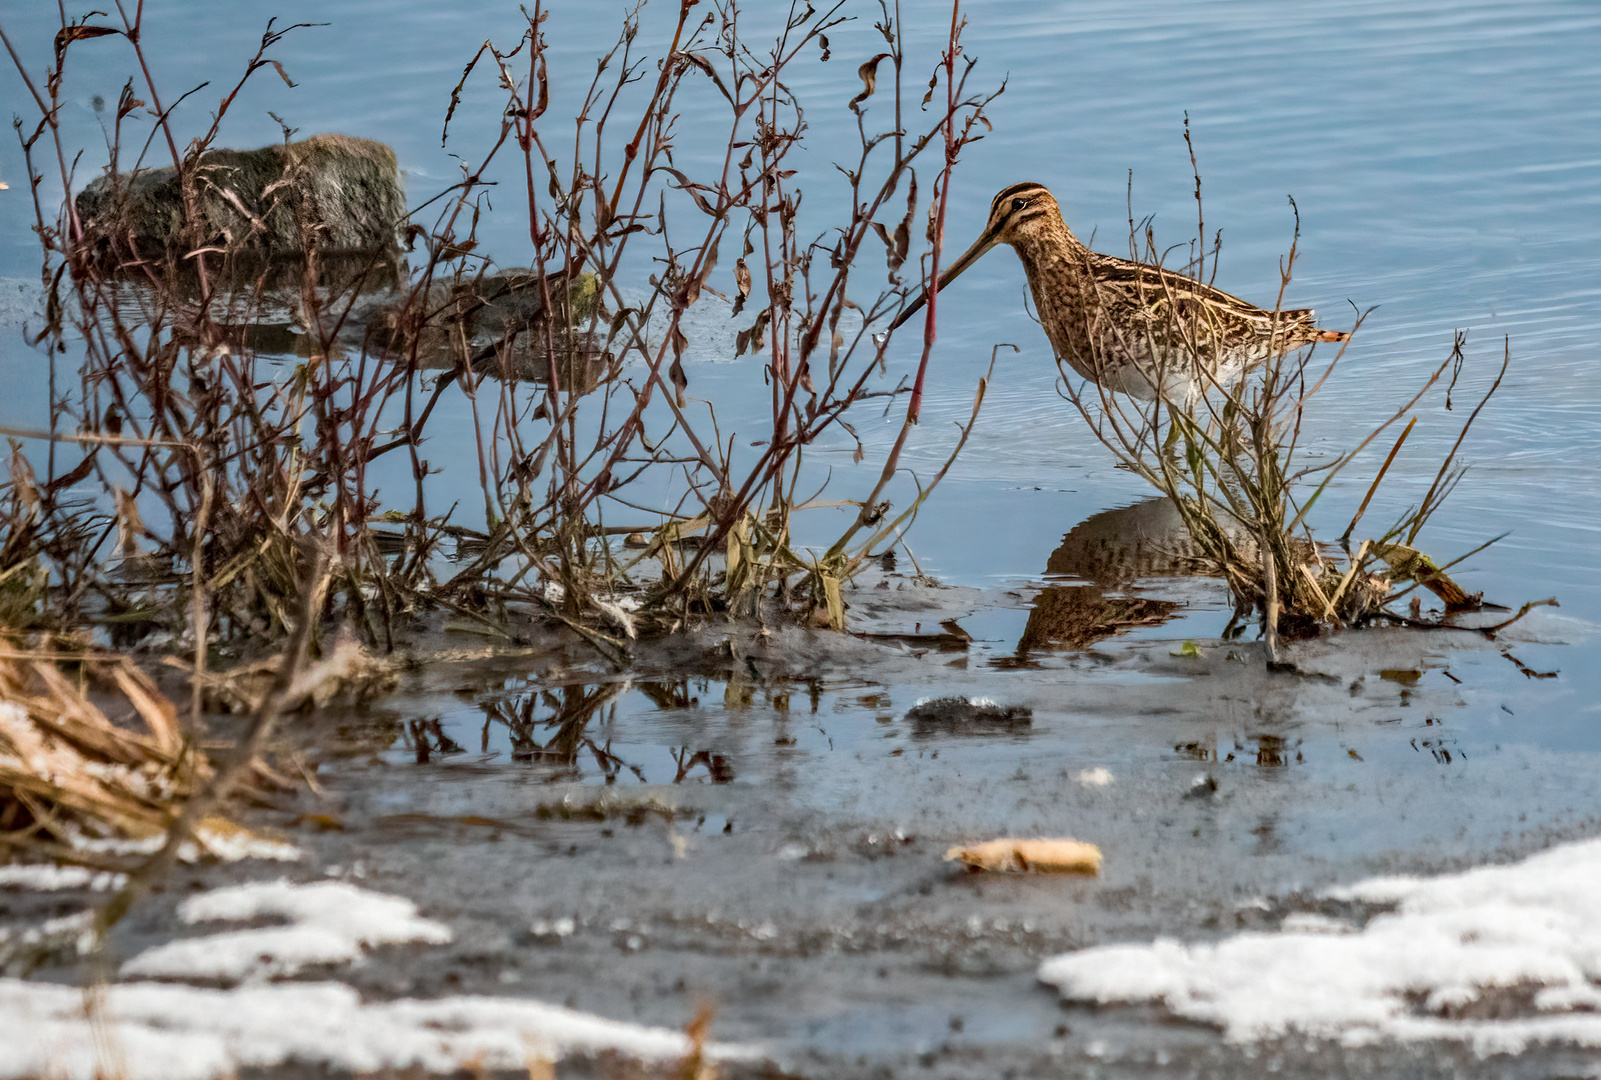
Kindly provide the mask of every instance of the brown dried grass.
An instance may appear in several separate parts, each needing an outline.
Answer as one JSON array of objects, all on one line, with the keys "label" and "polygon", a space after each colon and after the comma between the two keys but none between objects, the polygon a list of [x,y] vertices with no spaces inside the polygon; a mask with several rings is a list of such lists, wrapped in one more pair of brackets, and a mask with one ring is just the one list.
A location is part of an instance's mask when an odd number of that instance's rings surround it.
[{"label": "brown dried grass", "polygon": [[[65,642],[31,648],[0,638],[0,853],[108,869],[125,869],[167,835],[186,801],[209,784],[215,772],[211,761],[183,732],[174,703],[126,657]],[[244,830],[214,813],[195,830],[202,850],[218,850],[221,842],[239,839]]]}]

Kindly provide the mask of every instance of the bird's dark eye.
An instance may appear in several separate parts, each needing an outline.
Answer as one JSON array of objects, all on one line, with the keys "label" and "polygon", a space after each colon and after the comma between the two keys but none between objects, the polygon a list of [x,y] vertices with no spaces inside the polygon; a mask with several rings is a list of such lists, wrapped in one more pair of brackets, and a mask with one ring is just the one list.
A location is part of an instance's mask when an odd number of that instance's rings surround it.
[{"label": "bird's dark eye", "polygon": [[1027,201],[1022,198],[1014,198],[1012,201],[1012,210],[1021,210],[1027,205]]}]

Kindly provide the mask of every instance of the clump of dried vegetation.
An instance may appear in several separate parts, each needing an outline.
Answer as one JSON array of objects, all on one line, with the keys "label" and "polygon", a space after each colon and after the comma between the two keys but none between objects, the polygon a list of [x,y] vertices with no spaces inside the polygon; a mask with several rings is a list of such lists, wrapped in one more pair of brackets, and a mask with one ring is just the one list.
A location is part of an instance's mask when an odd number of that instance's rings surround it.
[{"label": "clump of dried vegetation", "polygon": [[[186,752],[186,744],[172,703],[126,658],[65,651],[58,657],[37,649],[21,650],[9,645],[0,654],[0,806],[0,844],[13,849],[56,857],[83,849],[85,840],[161,838],[169,824],[167,807],[188,795],[203,779],[208,766]],[[90,679],[118,693],[141,729],[114,724],[85,692]],[[85,686],[70,678],[55,661],[69,658],[75,662]]]},{"label": "clump of dried vegetation", "polygon": [[[1239,377],[1219,380],[1216,358],[1196,326],[1182,318],[1183,306],[1170,296],[1152,305],[1156,313],[1147,330],[1155,340],[1184,342],[1180,358],[1195,389],[1182,401],[1137,401],[1076,378],[1063,361],[1059,389],[1123,465],[1148,481],[1177,507],[1194,545],[1188,550],[1207,573],[1227,581],[1237,608],[1225,637],[1241,632],[1253,614],[1259,618],[1270,665],[1279,665],[1279,638],[1304,638],[1329,630],[1386,622],[1424,627],[1483,606],[1482,595],[1466,593],[1445,571],[1493,543],[1493,539],[1442,565],[1417,549],[1419,534],[1464,474],[1458,454],[1475,420],[1500,385],[1510,359],[1509,345],[1494,381],[1464,421],[1424,496],[1376,534],[1353,545],[1353,537],[1417,421],[1414,409],[1450,372],[1447,407],[1465,360],[1466,335],[1457,333],[1450,353],[1408,397],[1350,450],[1309,462],[1301,452],[1304,420],[1345,352],[1349,338],[1330,359],[1313,347],[1272,358]],[[1346,467],[1410,414],[1414,414],[1393,442],[1354,515],[1334,545],[1317,541],[1308,514]],[[1130,258],[1160,268],[1166,253],[1158,247],[1150,220],[1137,225],[1130,210]],[[1206,250],[1204,218],[1198,208],[1197,234],[1185,272],[1204,280],[1208,257],[1216,274],[1218,241]],[[1290,281],[1300,234],[1298,211],[1294,239],[1282,265],[1275,315]],[[1434,593],[1442,608],[1436,620],[1421,619],[1417,594],[1420,587]],[[1512,619],[1479,629],[1492,633],[1548,600],[1525,605]],[[1353,319],[1353,337],[1367,314],[1358,312]],[[1195,173],[1195,198],[1200,208],[1200,177]],[[1395,605],[1410,598],[1405,615]]]},{"label": "clump of dried vegetation", "polygon": [[[214,763],[187,738],[174,703],[129,658],[66,639],[19,649],[11,640],[0,639],[0,851],[112,870],[132,869],[167,842],[181,808],[218,780]],[[190,851],[235,857],[256,845],[256,838],[227,819],[221,802],[210,804],[178,841]],[[257,761],[248,769],[254,790],[279,784],[277,778]]]},{"label": "clump of dried vegetation", "polygon": [[[714,615],[795,618],[842,628],[841,586],[866,560],[896,545],[932,484],[896,514],[884,499],[918,408],[915,389],[890,385],[875,328],[897,306],[925,218],[934,260],[950,174],[994,95],[971,93],[955,4],[947,46],[937,57],[908,58],[894,5],[868,7],[884,50],[859,62],[860,94],[811,116],[789,84],[803,66],[827,60],[844,4],[759,11],[680,0],[668,37],[648,41],[633,10],[572,116],[552,113],[546,7],[534,4],[520,40],[473,55],[445,111],[442,141],[472,163],[447,190],[406,205],[393,152],[364,138],[320,136],[248,152],[218,145],[224,122],[258,72],[290,77],[270,54],[287,32],[271,23],[203,131],[180,131],[137,7],[62,23],[41,76],[0,29],[35,111],[15,124],[30,174],[45,310],[30,339],[52,371],[47,416],[9,435],[8,475],[0,481],[0,629],[10,644],[2,696],[19,704],[0,737],[0,837],[10,849],[93,862],[82,836],[168,839],[111,909],[113,918],[184,844],[212,832],[281,715],[322,694],[318,663],[340,684],[385,682],[360,648],[384,653],[435,612],[492,637],[516,638],[531,619],[561,622],[620,663],[632,639]],[[712,306],[738,326],[736,349],[768,404],[760,421],[719,417],[742,408],[691,393],[687,316]],[[110,165],[88,185],[60,123],[73,68],[112,48],[138,72],[103,115]],[[190,682],[189,713],[225,706],[252,716],[232,760],[212,762],[181,734],[177,710],[127,662],[84,643],[87,639],[175,663]],[[908,398],[901,435],[857,491],[823,493],[814,447],[866,454],[849,417]],[[835,171],[799,178],[793,158],[810,124],[847,124],[857,151]],[[467,130],[456,106],[479,81],[505,96],[492,130]],[[846,526],[809,548],[794,539],[803,511],[852,507]],[[114,684],[130,705],[109,718],[63,672]],[[811,208],[833,199],[832,224],[804,234],[802,178]],[[510,164],[524,190],[492,209],[487,194]],[[469,466],[444,469],[432,445],[472,446]],[[435,414],[448,394],[470,423],[444,429]],[[490,225],[514,213],[520,251],[489,253],[511,231]],[[902,78],[930,84],[921,109],[910,108]]]},{"label": "clump of dried vegetation", "polygon": [[[848,417],[866,399],[910,392],[887,384],[874,325],[895,307],[924,210],[936,222],[961,148],[981,133],[987,96],[970,94],[956,17],[923,111],[904,109],[902,31],[889,5],[874,9],[884,51],[860,65],[861,94],[826,118],[854,128],[858,157],[806,189],[812,200],[838,197],[836,223],[819,235],[802,235],[801,190],[791,158],[813,122],[787,84],[797,66],[825,60],[842,9],[794,5],[755,48],[738,3],[707,9],[683,0],[669,41],[648,49],[632,12],[574,116],[551,115],[545,10],[536,4],[511,49],[486,44],[470,61],[444,119],[446,145],[469,144],[459,182],[378,230],[389,239],[360,251],[374,224],[343,221],[352,197],[318,180],[330,156],[358,162],[367,186],[386,164],[363,140],[316,138],[243,154],[215,148],[222,120],[287,31],[272,28],[198,136],[177,132],[137,21],[63,24],[42,80],[11,52],[33,95],[37,119],[17,125],[34,183],[48,310],[35,342],[62,369],[47,424],[14,443],[0,501],[5,626],[28,631],[104,626],[114,642],[181,654],[203,680],[209,651],[247,654],[289,634],[314,550],[330,553],[325,623],[347,622],[370,644],[387,649],[424,611],[444,610],[492,635],[516,636],[518,611],[562,621],[619,660],[630,638],[715,613],[800,616],[842,627],[841,585],[864,560],[896,543],[916,506],[891,516],[881,494],[897,470],[903,434],[866,490],[819,497],[807,452],[830,439],[865,453]],[[69,57],[112,47],[131,50],[144,83],[129,82],[107,121],[111,168],[86,197],[47,206],[38,193],[82,187],[59,124]],[[761,431],[720,421],[716,403],[691,395],[686,315],[711,303],[739,321],[737,346],[771,400]],[[491,167],[509,156],[525,180],[525,269],[499,267],[484,249]],[[496,131],[458,133],[457,100],[476,78],[493,80],[507,96]],[[858,509],[840,535],[811,549],[795,543],[796,515],[820,505]],[[474,475],[441,477],[431,440],[476,447]],[[439,430],[434,411],[446,393],[466,400],[472,430]],[[684,143],[714,129],[723,117],[717,153]],[[915,167],[926,159],[936,178],[921,200]],[[129,146],[162,158],[163,172],[148,174]]]}]

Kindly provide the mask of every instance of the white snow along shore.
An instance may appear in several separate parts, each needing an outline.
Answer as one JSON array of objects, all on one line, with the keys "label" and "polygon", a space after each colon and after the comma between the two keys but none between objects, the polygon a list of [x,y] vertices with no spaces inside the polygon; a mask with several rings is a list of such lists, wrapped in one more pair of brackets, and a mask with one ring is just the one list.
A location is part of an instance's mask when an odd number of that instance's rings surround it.
[{"label": "white snow along shore", "polygon": [[[1481,1055],[1519,1052],[1530,1044],[1553,1043],[1601,1047],[1601,839],[1562,845],[1516,863],[1430,878],[1385,877],[1327,891],[1331,899],[1398,905],[1357,930],[1326,920],[1288,918],[1280,932],[1247,932],[1204,945],[1162,938],[1149,944],[1095,947],[1046,960],[1038,976],[1072,1002],[1103,1003],[1159,1001],[1177,1015],[1219,1026],[1229,1040],[1245,1042],[1297,1032],[1357,1045],[1386,1040],[1452,1040],[1466,1043]],[[1488,1012],[1505,1019],[1481,1019]]]},{"label": "white snow along shore", "polygon": [[[443,944],[452,939],[448,926],[420,917],[411,901],[332,881],[300,885],[278,880],[220,889],[189,899],[179,909],[186,923],[282,918],[288,924],[229,931],[162,944],[132,958],[122,968],[122,976],[242,983],[231,990],[153,981],[123,982],[89,989],[0,977],[0,1080],[40,1077],[90,1080],[111,1074],[131,1080],[212,1080],[251,1067],[270,1067],[293,1062],[356,1072],[414,1068],[440,1074],[475,1069],[523,1069],[576,1052],[612,1051],[647,1061],[673,1061],[691,1052],[691,1040],[679,1031],[616,1021],[528,999],[479,996],[363,1003],[355,988],[333,980],[274,983],[309,966],[359,962],[364,950],[380,944]],[[760,1057],[753,1048],[709,1044],[704,1051],[713,1060]]]}]

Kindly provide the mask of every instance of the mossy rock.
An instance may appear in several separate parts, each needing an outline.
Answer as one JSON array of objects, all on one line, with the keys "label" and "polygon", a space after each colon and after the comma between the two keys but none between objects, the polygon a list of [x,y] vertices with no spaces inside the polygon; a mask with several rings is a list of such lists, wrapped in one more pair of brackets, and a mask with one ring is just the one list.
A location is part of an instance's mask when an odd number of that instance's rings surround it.
[{"label": "mossy rock", "polygon": [[398,251],[398,231],[407,214],[396,153],[384,143],[345,135],[323,134],[296,143],[272,145],[255,150],[207,149],[185,162],[184,171],[192,178],[196,220],[188,219],[180,174],[173,167],[103,175],[77,195],[75,205],[89,244],[144,255],[159,250],[217,246],[257,254],[303,256],[309,252],[336,254]]}]

